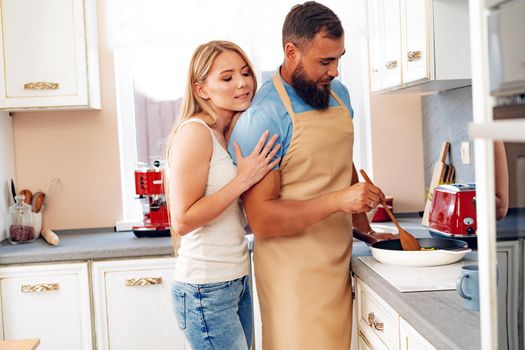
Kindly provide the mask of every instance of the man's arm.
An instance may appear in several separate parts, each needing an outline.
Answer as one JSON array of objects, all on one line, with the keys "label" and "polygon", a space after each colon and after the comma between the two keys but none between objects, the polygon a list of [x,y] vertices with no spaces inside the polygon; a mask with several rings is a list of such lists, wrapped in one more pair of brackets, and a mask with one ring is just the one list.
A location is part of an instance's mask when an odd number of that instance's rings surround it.
[{"label": "man's arm", "polygon": [[384,196],[379,188],[365,183],[358,183],[343,190],[329,193],[307,200],[280,200],[281,188],[281,180],[280,171],[274,170],[269,173],[258,183],[243,194],[243,199],[250,226],[255,234],[262,237],[285,236],[296,234],[327,217],[337,212],[343,212],[351,214],[368,211],[379,203]]}]

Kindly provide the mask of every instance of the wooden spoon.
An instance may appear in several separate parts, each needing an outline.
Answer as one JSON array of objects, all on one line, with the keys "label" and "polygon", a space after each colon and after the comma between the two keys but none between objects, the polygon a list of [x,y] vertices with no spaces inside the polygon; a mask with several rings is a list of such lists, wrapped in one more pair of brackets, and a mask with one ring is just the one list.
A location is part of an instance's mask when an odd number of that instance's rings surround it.
[{"label": "wooden spoon", "polygon": [[[399,232],[401,245],[404,250],[421,250],[419,243],[415,237],[401,227],[399,223],[384,200],[382,200],[382,204],[385,210],[393,222],[396,226]],[[360,172],[363,177],[367,183],[373,185],[373,183],[367,175],[365,171],[361,169]]]}]

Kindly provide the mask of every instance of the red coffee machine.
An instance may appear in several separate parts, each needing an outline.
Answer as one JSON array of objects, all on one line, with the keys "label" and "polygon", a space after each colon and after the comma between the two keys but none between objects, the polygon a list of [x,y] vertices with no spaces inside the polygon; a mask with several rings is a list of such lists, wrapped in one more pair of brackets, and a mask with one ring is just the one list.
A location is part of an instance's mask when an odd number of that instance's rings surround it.
[{"label": "red coffee machine", "polygon": [[132,230],[137,237],[165,237],[170,236],[170,226],[167,206],[163,183],[164,164],[156,159],[150,167],[144,163],[138,163],[135,172],[135,183],[136,193],[141,202],[144,217],[142,226],[133,226]]},{"label": "red coffee machine", "polygon": [[445,238],[453,238],[463,240],[468,243],[470,248],[476,248],[477,244],[477,238],[476,233],[477,227],[475,197],[476,193],[475,184],[451,184],[449,185],[440,185],[434,190],[429,218],[429,231],[434,236]]}]

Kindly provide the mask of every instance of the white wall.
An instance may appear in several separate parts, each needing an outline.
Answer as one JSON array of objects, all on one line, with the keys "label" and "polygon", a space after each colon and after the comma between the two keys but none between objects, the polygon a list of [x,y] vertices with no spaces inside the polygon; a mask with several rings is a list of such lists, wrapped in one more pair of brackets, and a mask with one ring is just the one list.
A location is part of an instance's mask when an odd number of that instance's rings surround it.
[{"label": "white wall", "polygon": [[373,173],[373,182],[382,189],[386,196],[394,196],[394,212],[416,212],[424,210],[425,198],[424,168],[422,121],[421,94],[380,94],[371,96],[371,121]]},{"label": "white wall", "polygon": [[0,241],[7,237],[8,219],[8,208],[12,201],[10,186],[10,180],[15,178],[14,150],[13,145],[12,119],[6,112],[1,112],[0,115]]}]

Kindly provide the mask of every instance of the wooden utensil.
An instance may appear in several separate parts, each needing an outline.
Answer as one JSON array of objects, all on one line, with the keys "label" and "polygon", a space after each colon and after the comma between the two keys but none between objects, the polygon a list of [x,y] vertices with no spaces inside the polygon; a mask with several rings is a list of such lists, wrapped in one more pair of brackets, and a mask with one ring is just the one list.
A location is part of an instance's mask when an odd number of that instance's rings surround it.
[{"label": "wooden utensil", "polygon": [[449,153],[450,143],[444,142],[441,149],[440,155],[437,161],[434,166],[434,169],[428,191],[429,195],[427,196],[422,221],[422,225],[427,226],[429,225],[429,214],[431,207],[432,199],[432,195],[435,188],[444,181],[445,177],[446,170],[446,166],[445,162]]},{"label": "wooden utensil", "polygon": [[[382,200],[382,204],[385,210],[397,228],[400,236],[401,245],[404,250],[421,250],[419,243],[415,237],[401,227],[399,223],[384,200]],[[365,171],[361,169],[360,172],[363,177],[367,183],[373,185],[373,183],[367,175]]]}]

